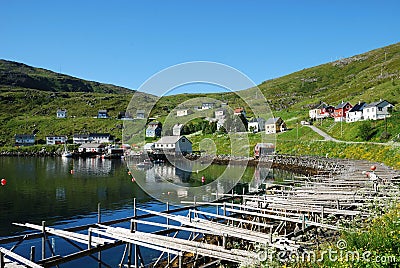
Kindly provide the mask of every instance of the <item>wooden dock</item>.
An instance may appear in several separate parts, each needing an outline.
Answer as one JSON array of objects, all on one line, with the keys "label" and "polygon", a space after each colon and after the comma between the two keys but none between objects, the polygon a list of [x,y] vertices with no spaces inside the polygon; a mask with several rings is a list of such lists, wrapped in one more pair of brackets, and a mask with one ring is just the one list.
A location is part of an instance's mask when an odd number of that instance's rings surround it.
[{"label": "wooden dock", "polygon": [[[281,251],[297,252],[333,239],[339,231],[385,212],[398,201],[400,177],[399,172],[379,164],[364,161],[333,160],[324,158],[316,159],[296,163],[303,165],[309,164],[313,170],[321,171],[307,176],[297,176],[292,179],[267,184],[262,195],[257,188],[253,193],[240,193],[218,194],[221,198],[215,202],[185,202],[181,208],[170,210],[168,204],[165,211],[159,212],[135,207],[132,217],[105,222],[100,222],[100,206],[98,223],[61,230],[46,226],[44,221],[41,226],[28,223],[15,223],[20,226],[39,231],[31,234],[1,239],[0,244],[16,243],[11,249],[0,248],[0,267],[54,267],[84,257],[90,257],[99,263],[99,267],[111,267],[106,261],[93,254],[124,244],[126,249],[121,254],[120,267],[215,267],[220,263],[229,263],[233,265],[243,263],[257,264],[259,257],[257,250],[258,245]],[[55,255],[49,242],[51,236],[60,237],[76,246],[77,251],[65,256]],[[34,247],[22,257],[13,252],[21,243],[31,239],[42,239],[42,258],[35,261]],[[148,248],[160,253],[159,258],[151,263],[142,257],[141,248]],[[138,227],[147,225],[159,228],[157,232],[144,232]],[[291,165],[300,160],[283,156],[279,161]],[[371,164],[376,166],[373,179],[366,177],[365,171],[370,171]],[[122,222],[128,222],[131,228],[124,228],[115,226]],[[141,210],[141,215],[136,214]]]}]

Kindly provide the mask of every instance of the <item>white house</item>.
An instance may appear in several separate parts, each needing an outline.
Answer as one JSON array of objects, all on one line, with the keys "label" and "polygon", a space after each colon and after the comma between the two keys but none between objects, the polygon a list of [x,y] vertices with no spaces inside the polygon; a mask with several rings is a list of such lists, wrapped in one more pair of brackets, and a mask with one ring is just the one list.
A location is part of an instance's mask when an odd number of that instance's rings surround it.
[{"label": "white house", "polygon": [[346,122],[349,123],[358,121],[363,120],[363,110],[364,108],[367,104],[364,102],[359,102],[359,103],[355,105],[347,112],[346,117]]},{"label": "white house", "polygon": [[154,143],[155,150],[159,150],[165,152],[169,152],[178,154],[191,153],[192,151],[192,142],[189,140],[184,136],[165,136],[161,138],[161,139]]},{"label": "white house", "polygon": [[329,105],[324,102],[322,102],[320,103],[311,109],[309,111],[309,115],[310,119],[314,119],[313,120],[325,118],[332,116],[334,111],[334,107]]},{"label": "white house", "polygon": [[113,141],[113,136],[111,134],[107,133],[90,133],[89,136],[89,140],[90,142],[99,143],[112,143]]},{"label": "white house", "polygon": [[162,128],[160,123],[156,121],[155,121],[148,123],[146,130],[146,137],[159,137],[161,136]]},{"label": "white house", "polygon": [[49,145],[61,144],[65,144],[67,140],[67,136],[46,136],[46,144]]},{"label": "white house", "polygon": [[226,115],[226,110],[221,108],[216,110],[215,111],[215,118],[220,119],[225,119]]},{"label": "white house", "polygon": [[266,120],[262,118],[258,117],[260,118],[255,118],[251,119],[248,123],[248,129],[250,130],[252,128],[254,132],[258,132],[266,130],[265,129]]},{"label": "white house", "polygon": [[211,109],[214,108],[215,104],[214,102],[203,102],[201,108],[203,110],[207,109]]},{"label": "white house", "polygon": [[148,152],[152,152],[154,149],[155,148],[154,143],[146,143],[143,148],[144,151]]},{"label": "white house", "polygon": [[67,110],[63,109],[58,109],[56,114],[57,116],[57,118],[67,118]]},{"label": "white house", "polygon": [[145,110],[137,110],[136,115],[136,119],[144,119],[145,117]]},{"label": "white house", "polygon": [[390,113],[391,113],[394,106],[392,104],[385,100],[379,100],[381,101],[374,102],[369,104],[365,106],[363,110],[363,114],[364,120],[374,120],[385,119],[386,117],[390,117]]},{"label": "white house", "polygon": [[177,117],[186,116],[193,113],[190,109],[181,109],[177,110]]},{"label": "white house", "polygon": [[74,134],[73,137],[73,143],[76,144],[81,144],[88,143],[90,142],[89,138],[89,134]]},{"label": "white house", "polygon": [[99,110],[98,113],[97,118],[109,118],[107,110]]},{"label": "white house", "polygon": [[15,146],[25,146],[34,145],[35,143],[35,135],[31,134],[17,134],[14,136],[15,140]]},{"label": "white house", "polygon": [[105,146],[103,144],[97,143],[84,143],[78,148],[78,152],[85,153],[93,153],[98,154],[103,152]]},{"label": "white house", "polygon": [[183,124],[175,124],[173,127],[173,136],[180,136],[181,134],[181,132],[183,128]]},{"label": "white house", "polygon": [[285,122],[279,117],[275,117],[277,118],[270,118],[266,121],[265,126],[266,135],[267,134],[271,134],[279,132],[285,131],[287,127],[286,126]]}]

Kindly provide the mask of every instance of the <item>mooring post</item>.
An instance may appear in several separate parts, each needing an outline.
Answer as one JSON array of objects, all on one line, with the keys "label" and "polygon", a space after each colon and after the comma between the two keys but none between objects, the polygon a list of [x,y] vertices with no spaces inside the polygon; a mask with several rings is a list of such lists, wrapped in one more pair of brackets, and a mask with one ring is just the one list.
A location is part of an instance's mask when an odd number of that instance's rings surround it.
[{"label": "mooring post", "polygon": [[99,201],[98,206],[98,223],[101,223],[101,204]]},{"label": "mooring post", "polygon": [[88,230],[88,249],[91,249],[92,235],[92,231],[90,227]]},{"label": "mooring post", "polygon": [[302,229],[303,233],[305,229],[305,216],[306,215],[302,214]]},{"label": "mooring post", "polygon": [[42,221],[42,231],[43,235],[42,242],[42,259],[45,259],[46,253],[46,238],[45,225],[45,221]]},{"label": "mooring post", "polygon": [[321,223],[323,223],[324,219],[324,206],[322,206],[321,209]]},{"label": "mooring post", "polygon": [[[166,209],[168,215],[169,213],[169,202],[166,202]],[[167,231],[169,228],[169,219],[170,218],[166,217]],[[170,260],[170,254],[168,251],[167,255],[167,259],[168,263],[169,266]],[[167,236],[169,236],[169,233],[167,233]]]},{"label": "mooring post", "polygon": [[0,268],[4,268],[5,266],[4,253],[0,251]]},{"label": "mooring post", "polygon": [[[134,258],[135,268],[138,268],[139,266],[138,253],[139,255],[139,247],[136,243],[135,245],[134,248]],[[137,215],[136,202],[136,198],[134,198],[134,219],[136,219]],[[135,233],[137,230],[137,225],[136,220],[133,225],[134,231]],[[128,253],[132,252],[131,251],[131,249],[130,249]]]},{"label": "mooring post", "polygon": [[182,254],[180,251],[179,255],[178,260],[179,258],[178,262],[179,260],[179,268],[182,268],[183,261],[182,260]]},{"label": "mooring post", "polygon": [[31,246],[30,253],[30,261],[35,262],[35,253],[36,249],[35,251],[35,246]]},{"label": "mooring post", "polygon": [[272,234],[273,228],[273,226],[270,226],[270,237],[269,235],[270,244],[272,244],[272,240],[273,232]]},{"label": "mooring post", "polygon": [[223,237],[222,245],[225,250],[226,248],[226,235],[224,232]]},{"label": "mooring post", "polygon": [[223,208],[224,210],[223,215],[226,216],[226,204],[224,201]]}]

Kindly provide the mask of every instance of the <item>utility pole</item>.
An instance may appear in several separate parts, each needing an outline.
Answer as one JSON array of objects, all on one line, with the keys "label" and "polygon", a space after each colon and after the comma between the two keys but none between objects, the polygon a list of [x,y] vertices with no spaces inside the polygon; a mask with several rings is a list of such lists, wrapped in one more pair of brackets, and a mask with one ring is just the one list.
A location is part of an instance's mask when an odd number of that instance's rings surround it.
[{"label": "utility pole", "polygon": [[343,115],[341,118],[341,138],[343,138]]}]

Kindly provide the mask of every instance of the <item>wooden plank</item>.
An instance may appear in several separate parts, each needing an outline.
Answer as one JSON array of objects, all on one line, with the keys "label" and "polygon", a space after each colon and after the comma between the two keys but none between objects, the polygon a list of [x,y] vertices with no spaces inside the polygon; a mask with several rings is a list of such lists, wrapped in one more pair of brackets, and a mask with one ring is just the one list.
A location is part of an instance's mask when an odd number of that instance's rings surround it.
[{"label": "wooden plank", "polygon": [[43,266],[41,266],[19,255],[13,252],[2,247],[0,247],[0,251],[4,254],[10,258],[19,262],[19,263],[23,264],[28,267],[33,268],[43,268]]}]

